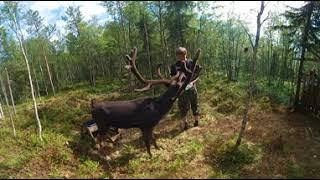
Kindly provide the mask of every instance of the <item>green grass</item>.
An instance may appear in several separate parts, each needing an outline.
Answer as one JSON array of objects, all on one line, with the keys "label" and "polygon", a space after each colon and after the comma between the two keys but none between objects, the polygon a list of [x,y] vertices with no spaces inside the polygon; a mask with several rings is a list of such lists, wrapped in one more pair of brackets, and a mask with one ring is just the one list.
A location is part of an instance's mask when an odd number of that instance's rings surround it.
[{"label": "green grass", "polygon": [[298,163],[294,162],[291,160],[289,160],[285,165],[285,169],[286,175],[288,179],[300,179],[304,178],[304,170]]},{"label": "green grass", "polygon": [[150,159],[147,153],[142,153],[141,155],[133,156],[135,149],[131,146],[125,146],[122,150],[123,153],[122,158],[117,160],[119,166],[127,166],[127,172],[133,177],[159,178],[168,174],[168,173],[172,175],[181,171],[183,171],[184,167],[188,165],[187,163],[194,159],[196,154],[201,154],[202,149],[203,145],[200,141],[196,139],[192,139],[187,143],[183,145],[177,145],[176,140],[172,140],[176,147],[176,151],[172,151],[172,149],[164,150],[159,150],[157,151],[153,150],[153,157]]},{"label": "green grass", "polygon": [[[17,105],[18,115],[15,119],[17,123],[18,139],[16,142],[12,137],[6,138],[11,135],[10,126],[0,131],[0,136],[4,136],[2,144],[12,144],[12,147],[2,146],[0,152],[7,152],[4,158],[10,160],[2,162],[1,166],[5,168],[17,171],[24,168],[26,173],[22,177],[31,177],[35,175],[32,171],[32,167],[23,167],[24,164],[35,161],[42,161],[47,165],[46,169],[48,177],[53,178],[59,178],[64,177],[63,171],[63,167],[67,165],[68,169],[72,169],[71,166],[76,166],[78,170],[73,170],[74,177],[87,178],[105,176],[100,172],[102,171],[101,164],[93,160],[87,155],[84,154],[74,157],[74,148],[66,147],[65,142],[71,142],[76,145],[83,144],[80,151],[86,152],[92,144],[88,143],[88,141],[80,140],[77,132],[81,123],[89,118],[89,112],[90,100],[94,98],[102,100],[107,99],[115,100],[120,99],[130,99],[128,94],[115,93],[120,86],[116,84],[106,85],[101,83],[94,87],[90,87],[85,83],[81,83],[75,86],[66,87],[55,96],[45,97],[38,99],[38,108],[43,130],[43,142],[40,141],[37,132],[37,128],[32,109],[32,103],[28,102]],[[184,166],[193,160],[195,154],[201,154],[204,145],[197,139],[192,139],[181,145],[175,145],[177,150],[173,152],[163,152],[155,151],[154,157],[150,160],[146,152],[138,156],[142,151],[131,145],[125,145],[120,151],[121,156],[115,160],[114,164],[119,167],[126,167],[128,173],[138,177],[161,177],[169,171],[172,174],[182,171]],[[224,97],[229,96],[233,99],[233,87],[227,92],[221,91]],[[9,173],[2,172],[0,176],[8,177]],[[208,116],[207,124],[211,121],[213,116]],[[210,112],[217,115],[217,112],[211,111],[211,107]],[[215,88],[221,88],[216,83]],[[176,106],[172,111],[177,112]],[[161,153],[168,153],[163,157]],[[152,172],[157,169],[159,173]],[[171,142],[176,144],[176,139]],[[16,151],[20,152],[17,157]],[[43,165],[40,162],[39,166]]]},{"label": "green grass", "polygon": [[[43,130],[43,141],[39,141],[38,130],[36,121],[34,117],[34,110],[31,108],[33,104],[29,101],[16,106],[18,113],[14,118],[17,134],[17,138],[13,137],[9,119],[5,119],[0,130],[0,141],[3,146],[0,147],[0,165],[1,167],[0,176],[4,178],[10,177],[14,179],[15,175],[11,171],[15,172],[20,171],[25,172],[25,174],[18,174],[24,177],[30,177],[34,176],[36,172],[32,172],[34,168],[47,167],[42,171],[46,171],[49,178],[60,178],[64,176],[58,172],[64,167],[81,165],[82,170],[92,166],[91,171],[95,172],[98,168],[87,162],[82,166],[79,159],[74,159],[74,150],[70,147],[66,147],[66,142],[78,142],[79,128],[81,123],[89,118],[89,105],[92,98],[100,99],[109,98],[119,98],[114,94],[108,95],[102,93],[114,90],[119,87],[116,85],[107,86],[109,85],[99,84],[95,87],[91,88],[81,83],[78,87],[60,92],[56,96],[44,97],[38,99],[38,111]],[[75,89],[80,87],[83,89]],[[79,176],[82,174],[79,171]],[[34,167],[31,166],[33,163]]]},{"label": "green grass", "polygon": [[211,165],[214,170],[209,176],[209,178],[239,178],[239,172],[243,166],[247,165],[251,165],[257,162],[261,159],[263,155],[262,150],[262,146],[243,140],[241,144],[238,149],[234,149],[235,143],[235,136],[230,139],[226,141],[219,137],[220,136],[214,137],[210,135],[206,137],[206,147],[204,152],[206,158],[206,162]]},{"label": "green grass", "polygon": [[80,164],[79,168],[78,173],[80,176],[79,178],[91,178],[96,176],[95,174],[98,170],[99,166],[99,162],[98,162],[91,160],[85,160],[84,162]]},{"label": "green grass", "polygon": [[[145,149],[144,144],[140,147],[133,143],[122,144],[117,150],[119,154],[111,163],[112,169],[108,169],[103,161],[96,158],[91,153],[94,145],[90,138],[81,139],[79,135],[80,124],[91,117],[89,109],[91,99],[106,100],[124,100],[147,95],[142,93],[129,93],[117,92],[122,87],[120,83],[114,84],[109,84],[98,82],[96,87],[91,87],[86,83],[81,83],[67,87],[58,92],[56,96],[42,97],[38,100],[39,114],[43,129],[43,141],[40,141],[37,132],[37,126],[31,101],[17,105],[18,114],[15,118],[17,133],[17,138],[13,138],[10,122],[7,118],[0,129],[0,178],[36,178],[40,177],[47,178],[111,178],[113,174],[127,178],[186,178],[190,177],[215,178],[241,178],[240,170],[246,166],[252,166],[264,156],[260,145],[249,142],[244,139],[242,144],[237,151],[231,151],[236,137],[226,139],[216,134],[216,130],[206,126],[223,121],[227,115],[242,114],[245,95],[244,82],[228,82],[219,76],[201,79],[198,86],[200,110],[204,115],[201,120],[202,130],[198,132],[188,131],[182,132],[174,137],[157,139],[157,142],[165,148],[157,150],[152,147],[153,156],[151,160]],[[289,163],[286,167],[287,177],[303,177],[303,170],[298,166]],[[262,95],[257,98],[256,102],[262,110],[270,108],[273,100],[268,96]],[[176,104],[170,113],[170,118],[173,122],[178,119],[178,110]]]}]

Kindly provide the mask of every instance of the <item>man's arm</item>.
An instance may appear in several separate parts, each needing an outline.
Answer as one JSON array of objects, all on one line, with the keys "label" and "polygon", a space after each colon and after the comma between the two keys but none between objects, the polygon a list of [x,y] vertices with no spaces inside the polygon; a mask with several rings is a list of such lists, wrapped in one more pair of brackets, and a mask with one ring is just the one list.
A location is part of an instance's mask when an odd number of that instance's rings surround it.
[{"label": "man's arm", "polygon": [[196,79],[190,82],[190,84],[194,84],[195,82],[199,80],[199,77],[196,78]]}]

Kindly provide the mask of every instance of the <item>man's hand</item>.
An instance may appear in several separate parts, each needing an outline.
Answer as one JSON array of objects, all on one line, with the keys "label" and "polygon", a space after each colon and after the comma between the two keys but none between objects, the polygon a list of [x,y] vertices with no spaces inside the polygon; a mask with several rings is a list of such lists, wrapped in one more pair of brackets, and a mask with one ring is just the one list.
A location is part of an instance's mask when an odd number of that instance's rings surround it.
[{"label": "man's hand", "polygon": [[189,83],[186,87],[185,90],[188,90],[193,87],[194,83],[193,82]]}]

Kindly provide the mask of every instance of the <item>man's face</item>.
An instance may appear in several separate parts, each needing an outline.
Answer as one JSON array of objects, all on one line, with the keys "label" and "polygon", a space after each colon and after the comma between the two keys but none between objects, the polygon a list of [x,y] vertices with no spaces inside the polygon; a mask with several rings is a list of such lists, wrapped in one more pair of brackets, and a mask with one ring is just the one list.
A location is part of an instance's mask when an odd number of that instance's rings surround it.
[{"label": "man's face", "polygon": [[186,54],[177,54],[176,57],[177,61],[182,61],[186,60]]}]

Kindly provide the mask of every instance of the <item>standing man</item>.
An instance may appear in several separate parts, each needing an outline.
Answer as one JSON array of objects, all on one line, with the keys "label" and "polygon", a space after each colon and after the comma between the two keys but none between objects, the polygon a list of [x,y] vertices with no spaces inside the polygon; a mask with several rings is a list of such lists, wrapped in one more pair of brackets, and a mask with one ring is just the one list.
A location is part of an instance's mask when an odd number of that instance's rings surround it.
[{"label": "standing man", "polygon": [[[198,79],[198,76],[197,78],[190,82],[186,87],[184,92],[179,96],[178,100],[178,104],[180,111],[181,118],[183,119],[184,125],[184,130],[188,129],[187,114],[190,108],[190,104],[193,113],[194,119],[194,126],[198,126],[199,116],[197,90],[195,84],[195,83]],[[187,59],[187,52],[186,48],[182,47],[180,47],[176,49],[176,63],[172,65],[171,66],[171,70],[170,75],[173,76],[177,74],[177,71],[181,69],[185,62],[188,69],[192,68],[191,67],[192,60],[191,59]]]}]

